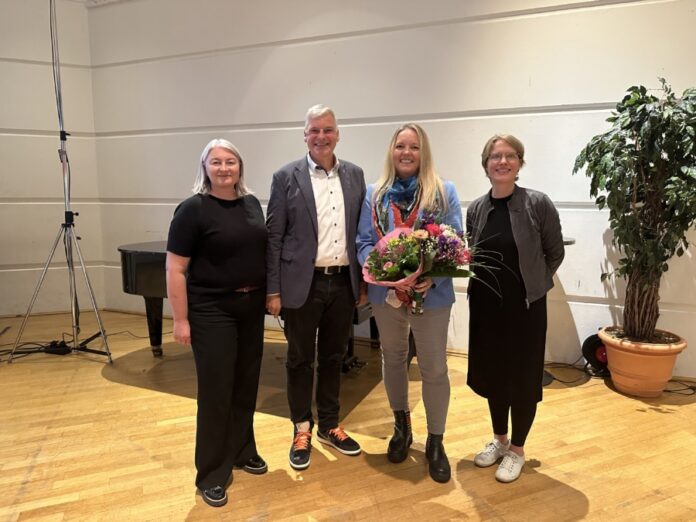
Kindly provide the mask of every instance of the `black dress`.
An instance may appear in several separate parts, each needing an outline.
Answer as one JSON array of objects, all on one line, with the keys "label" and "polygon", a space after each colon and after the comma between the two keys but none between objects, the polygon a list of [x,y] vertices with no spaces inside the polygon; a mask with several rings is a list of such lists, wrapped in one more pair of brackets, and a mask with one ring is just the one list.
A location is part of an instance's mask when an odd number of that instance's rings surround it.
[{"label": "black dress", "polygon": [[470,282],[469,300],[470,316],[469,339],[469,359],[467,383],[476,393],[495,402],[510,404],[521,402],[538,402],[542,400],[542,381],[547,321],[545,296],[528,305],[526,301],[526,293],[519,266],[518,250],[513,237],[508,206],[509,197],[500,199],[490,198],[493,205],[481,234],[477,247],[479,252],[474,261],[483,265],[473,268],[476,275]]}]

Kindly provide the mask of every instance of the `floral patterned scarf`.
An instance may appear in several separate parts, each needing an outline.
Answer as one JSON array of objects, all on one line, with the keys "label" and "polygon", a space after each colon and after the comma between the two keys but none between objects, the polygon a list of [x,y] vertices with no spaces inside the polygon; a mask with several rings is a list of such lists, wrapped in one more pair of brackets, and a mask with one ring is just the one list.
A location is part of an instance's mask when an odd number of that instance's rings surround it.
[{"label": "floral patterned scarf", "polygon": [[413,176],[405,179],[395,178],[393,184],[385,193],[381,200],[375,203],[373,210],[373,219],[375,230],[380,238],[390,231],[389,222],[389,209],[392,209],[395,227],[404,226],[412,227],[418,213],[418,204],[420,197],[420,187],[417,176]]}]

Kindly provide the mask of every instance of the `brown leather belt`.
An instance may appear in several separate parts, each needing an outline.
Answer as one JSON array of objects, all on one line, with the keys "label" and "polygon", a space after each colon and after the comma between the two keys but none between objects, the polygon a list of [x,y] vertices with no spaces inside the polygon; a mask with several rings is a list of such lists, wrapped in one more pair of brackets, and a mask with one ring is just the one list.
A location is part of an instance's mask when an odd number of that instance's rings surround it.
[{"label": "brown leather belt", "polygon": [[242,293],[248,293],[252,291],[257,290],[261,288],[260,286],[246,286],[234,290],[235,292]]},{"label": "brown leather belt", "polygon": [[336,266],[316,267],[314,268],[315,272],[321,273],[325,275],[334,275],[342,273],[347,271],[349,267],[347,266]]}]

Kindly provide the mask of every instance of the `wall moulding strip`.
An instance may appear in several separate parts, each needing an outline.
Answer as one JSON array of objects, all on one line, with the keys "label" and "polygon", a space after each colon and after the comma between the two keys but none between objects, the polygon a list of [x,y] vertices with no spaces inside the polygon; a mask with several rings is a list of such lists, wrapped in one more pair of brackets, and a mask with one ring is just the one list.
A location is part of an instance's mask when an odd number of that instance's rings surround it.
[{"label": "wall moulding strip", "polygon": [[[646,0],[589,0],[568,5],[564,4],[506,11],[423,22],[371,28],[370,29],[331,33],[273,41],[262,42],[187,53],[182,53],[132,60],[116,61],[94,65],[93,68],[103,68],[125,66],[147,63],[202,57],[284,46],[303,45],[405,31],[424,28],[466,24],[488,23],[512,19],[548,15],[552,15],[585,10],[610,8],[630,4],[645,4]],[[111,3],[126,2],[134,0],[86,0],[87,7],[97,7]],[[675,0],[652,0],[646,3],[659,3],[670,2]]]},{"label": "wall moulding strip", "polygon": [[[341,118],[340,127],[378,125],[392,125],[407,121],[428,122],[426,123],[491,118],[500,118],[514,116],[541,115],[600,112],[607,112],[616,108],[616,102],[596,102],[592,103],[539,106],[509,107],[490,109],[480,109],[465,111],[455,111],[443,113],[418,113],[371,117],[349,118]],[[146,129],[142,130],[110,131],[95,132],[95,138],[114,138],[219,132],[252,131],[285,130],[303,129],[304,124],[303,120],[293,122],[272,122],[191,127]]]}]

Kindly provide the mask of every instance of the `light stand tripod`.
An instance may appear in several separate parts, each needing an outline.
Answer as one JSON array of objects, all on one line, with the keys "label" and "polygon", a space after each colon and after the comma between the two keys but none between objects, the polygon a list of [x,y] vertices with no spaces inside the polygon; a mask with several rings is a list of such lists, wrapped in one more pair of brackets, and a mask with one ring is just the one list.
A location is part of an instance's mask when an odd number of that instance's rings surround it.
[{"label": "light stand tripod", "polygon": [[[71,210],[70,199],[70,168],[66,146],[68,134],[64,129],[60,77],[60,65],[58,51],[55,8],[55,0],[50,0],[50,20],[53,74],[60,132],[60,148],[58,152],[62,167],[65,212],[64,219],[49,254],[30,302],[8,360],[10,364],[15,354],[47,353],[66,354],[70,352],[88,352],[107,356],[109,364],[113,362],[93,290],[78,242],[80,238],[76,236],[74,218],[79,214]],[[72,321],[72,346],[70,347],[64,343],[58,344],[58,348],[17,349],[20,340],[52,260],[61,237],[64,244],[68,274]],[[88,292],[92,308],[100,331],[82,341],[79,340],[80,328],[80,314],[78,301],[73,253],[73,245],[77,254]],[[100,336],[102,337],[104,350],[96,350],[87,347],[88,343]]]}]

